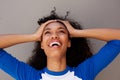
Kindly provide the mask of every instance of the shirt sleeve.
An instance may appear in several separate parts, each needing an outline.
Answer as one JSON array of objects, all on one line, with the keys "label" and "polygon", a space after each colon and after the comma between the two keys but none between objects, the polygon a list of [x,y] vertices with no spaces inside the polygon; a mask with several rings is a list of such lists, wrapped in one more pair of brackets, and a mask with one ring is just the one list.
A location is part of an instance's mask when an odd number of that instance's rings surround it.
[{"label": "shirt sleeve", "polygon": [[30,66],[18,60],[14,57],[12,56],[8,53],[2,49],[0,49],[0,69],[1,69],[10,75],[14,78],[20,80],[32,80],[30,79],[34,80],[38,80],[39,76],[37,73],[38,73],[37,70],[36,70]]},{"label": "shirt sleeve", "polygon": [[107,44],[102,48],[101,49],[97,54],[93,56],[94,69],[92,70],[94,70],[94,74],[95,76],[103,69],[110,63],[112,62],[119,53],[120,51],[120,40],[114,40],[107,42]]},{"label": "shirt sleeve", "polygon": [[104,45],[99,51],[99,52],[83,62],[84,63],[79,64],[77,68],[76,66],[76,75],[78,75],[80,77],[84,78],[86,80],[93,80],[99,72],[107,66],[110,62],[114,60],[117,55],[119,54],[120,50],[120,40],[112,40],[108,42],[106,42],[108,43]]}]

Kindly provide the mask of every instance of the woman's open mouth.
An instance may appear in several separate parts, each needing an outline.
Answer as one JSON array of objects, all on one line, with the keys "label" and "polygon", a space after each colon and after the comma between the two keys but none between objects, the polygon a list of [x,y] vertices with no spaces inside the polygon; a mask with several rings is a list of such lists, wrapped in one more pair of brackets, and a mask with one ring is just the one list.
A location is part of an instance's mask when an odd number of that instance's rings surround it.
[{"label": "woman's open mouth", "polygon": [[60,47],[61,45],[61,43],[57,41],[54,41],[50,43],[49,46],[52,47]]}]

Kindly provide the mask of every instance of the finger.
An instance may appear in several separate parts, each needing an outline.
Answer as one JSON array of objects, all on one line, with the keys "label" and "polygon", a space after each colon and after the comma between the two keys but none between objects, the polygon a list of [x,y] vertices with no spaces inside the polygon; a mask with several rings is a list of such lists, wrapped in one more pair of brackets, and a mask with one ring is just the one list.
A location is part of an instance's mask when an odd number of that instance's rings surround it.
[{"label": "finger", "polygon": [[38,41],[41,41],[41,39],[44,29],[48,24],[56,21],[57,20],[50,20],[42,24],[41,25],[37,32],[39,35],[40,33],[40,40]]},{"label": "finger", "polygon": [[46,25],[53,22],[56,22],[58,20],[50,20],[48,21],[42,24]]},{"label": "finger", "polygon": [[69,21],[60,20],[56,20],[59,21],[66,25],[66,27],[69,23],[70,25]]},{"label": "finger", "polygon": [[58,22],[66,23],[64,22],[66,21],[62,20],[57,19]]}]

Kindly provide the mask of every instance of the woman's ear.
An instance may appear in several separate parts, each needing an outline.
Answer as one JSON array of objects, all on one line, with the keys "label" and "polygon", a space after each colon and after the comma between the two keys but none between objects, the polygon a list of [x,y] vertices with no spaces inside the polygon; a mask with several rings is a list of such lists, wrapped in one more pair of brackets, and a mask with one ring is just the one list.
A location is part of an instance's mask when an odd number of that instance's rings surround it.
[{"label": "woman's ear", "polygon": [[43,47],[43,43],[41,41],[41,46],[40,44],[41,49],[45,49]]},{"label": "woman's ear", "polygon": [[69,40],[68,43],[68,47],[71,47],[71,40]]}]

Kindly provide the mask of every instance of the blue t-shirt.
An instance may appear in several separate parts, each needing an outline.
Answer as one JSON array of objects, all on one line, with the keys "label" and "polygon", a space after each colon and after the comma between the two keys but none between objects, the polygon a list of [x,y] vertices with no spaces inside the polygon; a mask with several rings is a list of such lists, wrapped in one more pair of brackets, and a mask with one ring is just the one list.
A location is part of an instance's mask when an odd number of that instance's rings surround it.
[{"label": "blue t-shirt", "polygon": [[7,73],[13,77],[17,80],[94,80],[95,76],[104,68],[119,54],[120,50],[120,40],[113,40],[108,42],[107,43],[102,49],[101,47],[101,49],[98,53],[89,58],[80,64],[76,67],[70,67],[66,66],[68,67],[63,71],[59,72],[55,72],[51,71],[46,68],[45,68],[41,70],[37,70],[32,67],[28,65],[23,62],[19,61],[15,58],[2,49],[0,49],[0,68]]}]

